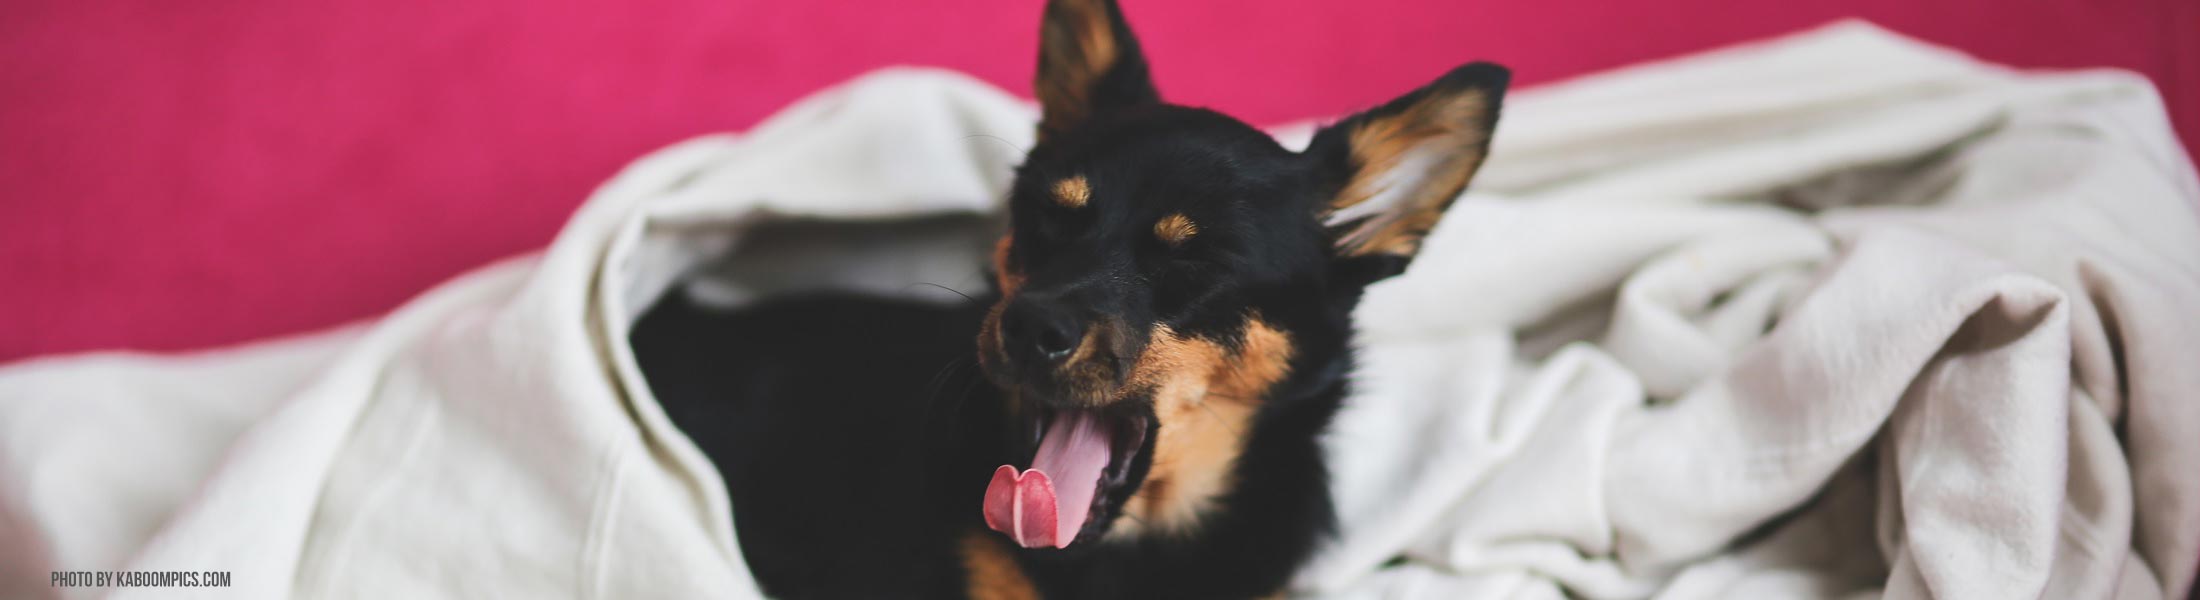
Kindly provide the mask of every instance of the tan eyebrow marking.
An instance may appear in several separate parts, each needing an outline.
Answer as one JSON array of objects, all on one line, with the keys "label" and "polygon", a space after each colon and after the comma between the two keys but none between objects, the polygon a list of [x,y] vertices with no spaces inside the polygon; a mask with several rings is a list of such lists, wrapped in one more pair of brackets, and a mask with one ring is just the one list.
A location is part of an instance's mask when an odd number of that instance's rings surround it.
[{"label": "tan eyebrow marking", "polygon": [[1057,181],[1053,187],[1053,191],[1057,202],[1063,206],[1070,208],[1078,208],[1084,206],[1089,201],[1091,192],[1088,181],[1082,176],[1074,176]]},{"label": "tan eyebrow marking", "polygon": [[1164,217],[1155,223],[1154,232],[1159,239],[1172,246],[1180,245],[1198,233],[1198,227],[1187,217],[1179,212]]}]

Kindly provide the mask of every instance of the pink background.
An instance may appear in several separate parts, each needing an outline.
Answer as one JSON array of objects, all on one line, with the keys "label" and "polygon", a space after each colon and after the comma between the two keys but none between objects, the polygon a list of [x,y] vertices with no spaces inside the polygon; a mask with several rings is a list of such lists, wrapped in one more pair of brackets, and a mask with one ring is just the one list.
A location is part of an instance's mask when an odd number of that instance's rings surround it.
[{"label": "pink background", "polygon": [[[545,244],[593,186],[640,153],[698,134],[743,128],[804,93],[885,64],[948,65],[1025,94],[1034,52],[1038,0],[836,1],[681,0],[577,6],[538,0],[431,1],[427,0],[9,0],[0,4],[0,316],[0,359],[97,348],[185,349],[323,327],[380,313],[464,268]],[[2200,135],[2200,3],[2189,0],[1810,0],[1509,1],[1367,0],[1124,0],[1170,100],[1219,108],[1258,123],[1341,111],[1380,101],[1470,58],[1496,59],[1531,84],[1858,16],[1994,60],[2035,67],[2119,66],[2148,74],[2163,88],[2188,144]]]}]

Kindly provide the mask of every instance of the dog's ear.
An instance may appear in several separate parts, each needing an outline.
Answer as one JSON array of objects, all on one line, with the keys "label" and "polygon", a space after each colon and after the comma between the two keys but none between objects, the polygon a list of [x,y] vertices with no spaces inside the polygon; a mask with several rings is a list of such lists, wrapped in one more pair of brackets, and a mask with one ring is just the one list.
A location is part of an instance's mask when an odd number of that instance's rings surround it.
[{"label": "dog's ear", "polygon": [[1045,8],[1040,37],[1040,54],[1034,89],[1044,111],[1039,132],[1041,138],[1064,133],[1096,113],[1115,108],[1159,102],[1158,94],[1151,82],[1145,59],[1115,0],[1050,0]]},{"label": "dog's ear", "polygon": [[1342,257],[1394,257],[1400,269],[1483,163],[1509,80],[1509,71],[1498,65],[1479,62],[1458,67],[1431,83],[1376,108],[1344,119],[1318,132],[1305,151],[1328,198],[1318,209]]}]

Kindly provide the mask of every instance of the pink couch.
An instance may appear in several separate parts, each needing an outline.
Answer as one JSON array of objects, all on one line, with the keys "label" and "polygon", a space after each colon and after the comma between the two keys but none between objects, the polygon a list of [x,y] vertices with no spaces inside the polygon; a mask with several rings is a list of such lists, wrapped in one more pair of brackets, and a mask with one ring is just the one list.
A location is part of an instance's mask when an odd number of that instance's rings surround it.
[{"label": "pink couch", "polygon": [[[875,67],[898,63],[947,65],[1021,92],[1030,74],[1039,1],[829,2],[706,0],[573,6],[527,1],[329,0],[309,3],[21,0],[0,8],[0,302],[0,359],[99,348],[185,349],[322,327],[377,314],[465,268],[544,244],[593,185],[642,152],[700,133],[740,129],[804,93]],[[2200,129],[2200,3],[2184,0],[1796,0],[1458,2],[1443,0],[1122,1],[1147,43],[1164,93],[1176,101],[1213,106],[1260,123],[1331,113],[1372,103],[1473,57],[1505,62],[1528,84],[1779,33],[1853,15],[2002,62],[2035,67],[2119,66],[2148,74],[2164,89],[2189,146]]]}]

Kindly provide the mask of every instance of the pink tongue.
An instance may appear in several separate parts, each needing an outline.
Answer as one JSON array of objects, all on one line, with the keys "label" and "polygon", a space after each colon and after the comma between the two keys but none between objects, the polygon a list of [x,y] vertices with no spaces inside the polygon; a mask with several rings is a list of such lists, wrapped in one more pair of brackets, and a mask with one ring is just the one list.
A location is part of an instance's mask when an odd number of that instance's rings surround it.
[{"label": "pink tongue", "polygon": [[1085,524],[1101,473],[1110,458],[1110,436],[1105,423],[1084,411],[1065,411],[1048,424],[1030,469],[1020,473],[1011,464],[998,467],[984,497],[984,517],[990,528],[1010,535],[1020,546],[1066,548]]}]

